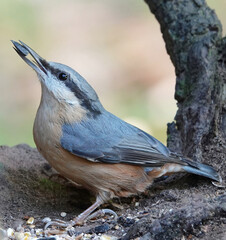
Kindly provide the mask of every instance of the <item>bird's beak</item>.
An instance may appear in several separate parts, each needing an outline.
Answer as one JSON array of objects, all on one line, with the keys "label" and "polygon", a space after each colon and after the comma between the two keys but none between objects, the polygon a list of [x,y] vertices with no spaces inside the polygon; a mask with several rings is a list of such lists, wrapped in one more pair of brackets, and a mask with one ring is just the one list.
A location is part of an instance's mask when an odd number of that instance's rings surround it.
[{"label": "bird's beak", "polygon": [[[47,75],[47,71],[45,67],[43,65],[44,62],[47,62],[42,58],[37,54],[37,53],[24,43],[22,41],[18,41],[21,43],[16,42],[12,40],[11,40],[14,45],[14,48],[15,50],[24,61],[37,72],[38,75],[43,76],[43,75]],[[34,61],[32,61],[27,58],[28,54],[29,54],[32,56],[33,60]]]}]

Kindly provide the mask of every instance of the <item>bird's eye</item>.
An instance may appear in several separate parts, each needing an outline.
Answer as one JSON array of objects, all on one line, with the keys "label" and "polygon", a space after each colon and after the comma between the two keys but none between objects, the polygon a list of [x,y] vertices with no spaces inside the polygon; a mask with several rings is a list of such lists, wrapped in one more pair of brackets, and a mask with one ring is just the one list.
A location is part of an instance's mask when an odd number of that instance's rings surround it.
[{"label": "bird's eye", "polygon": [[61,73],[60,72],[58,76],[59,80],[63,81],[67,80],[68,76],[66,73],[62,72]]}]

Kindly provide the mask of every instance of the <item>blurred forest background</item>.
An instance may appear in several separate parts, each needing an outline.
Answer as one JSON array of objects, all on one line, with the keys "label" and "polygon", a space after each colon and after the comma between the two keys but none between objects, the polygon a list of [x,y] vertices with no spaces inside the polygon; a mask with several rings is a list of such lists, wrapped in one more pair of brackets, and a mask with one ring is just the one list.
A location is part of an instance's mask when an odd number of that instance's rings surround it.
[{"label": "blurred forest background", "polygon": [[[0,111],[0,145],[12,145],[24,143],[34,146],[32,131],[33,123],[40,99],[40,85],[34,71],[24,63],[13,49],[10,40],[21,40],[27,44],[45,59],[66,64],[78,71],[94,87],[106,109],[127,121],[150,133],[166,144],[166,124],[172,121],[176,112],[176,103],[174,99],[175,76],[173,66],[166,52],[159,25],[150,12],[143,0],[39,0],[0,0],[0,7]],[[209,6],[215,10],[222,23],[225,35],[226,17],[226,0],[207,0]]]}]

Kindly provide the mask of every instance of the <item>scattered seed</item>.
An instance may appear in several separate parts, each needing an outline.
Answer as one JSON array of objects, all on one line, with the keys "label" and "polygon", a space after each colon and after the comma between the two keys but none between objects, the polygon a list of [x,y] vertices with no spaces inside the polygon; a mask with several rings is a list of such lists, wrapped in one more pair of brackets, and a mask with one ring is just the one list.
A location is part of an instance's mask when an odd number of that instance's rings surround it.
[{"label": "scattered seed", "polygon": [[112,236],[106,235],[102,235],[100,238],[100,240],[116,240],[119,238]]},{"label": "scattered seed", "polygon": [[66,217],[67,214],[65,212],[61,212],[60,216],[61,214],[61,217]]},{"label": "scattered seed", "polygon": [[24,238],[24,233],[19,232],[15,232],[14,235],[16,240],[23,240]]},{"label": "scattered seed", "polygon": [[41,229],[37,229],[35,230],[36,236],[42,236],[43,234],[43,230]]},{"label": "scattered seed", "polygon": [[31,233],[29,232],[25,232],[24,235],[26,237],[31,237]]},{"label": "scattered seed", "polygon": [[119,228],[119,226],[117,225],[114,227],[117,231]]},{"label": "scattered seed", "polygon": [[[8,228],[7,231],[7,235],[8,237],[12,237],[14,233],[14,229],[10,228]],[[0,239],[1,239],[1,238],[0,237]]]},{"label": "scattered seed", "polygon": [[33,216],[32,218],[31,216],[27,221],[26,223],[30,225],[33,224],[34,220]]},{"label": "scattered seed", "polygon": [[84,234],[84,239],[91,239],[92,235],[90,234]]}]

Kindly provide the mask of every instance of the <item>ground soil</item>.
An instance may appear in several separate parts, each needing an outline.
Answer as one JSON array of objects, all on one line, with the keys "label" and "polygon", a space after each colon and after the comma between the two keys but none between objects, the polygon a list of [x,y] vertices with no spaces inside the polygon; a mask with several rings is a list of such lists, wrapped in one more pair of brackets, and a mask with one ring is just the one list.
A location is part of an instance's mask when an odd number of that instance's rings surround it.
[{"label": "ground soil", "polygon": [[[168,239],[209,239],[221,240],[226,239],[226,195],[225,188],[217,188],[207,179],[193,175],[179,174],[155,182],[143,195],[134,197],[127,199],[116,199],[104,206],[112,209],[118,213],[119,217],[116,221],[107,215],[107,217],[89,221],[83,226],[75,227],[73,234],[88,233],[105,233],[123,240],[136,239],[146,240],[153,239],[161,240]],[[26,219],[31,216],[35,218],[35,225],[44,225],[41,221],[44,217],[56,218],[69,220],[73,218],[79,213],[89,206],[94,199],[86,190],[78,189],[67,181],[54,175],[54,171],[44,159],[39,154],[36,149],[31,148],[27,145],[22,144],[14,147],[0,146],[0,227],[5,229],[11,227],[15,229],[26,224]],[[67,215],[64,219],[59,214],[66,211]],[[217,157],[225,162],[225,155]]]}]

